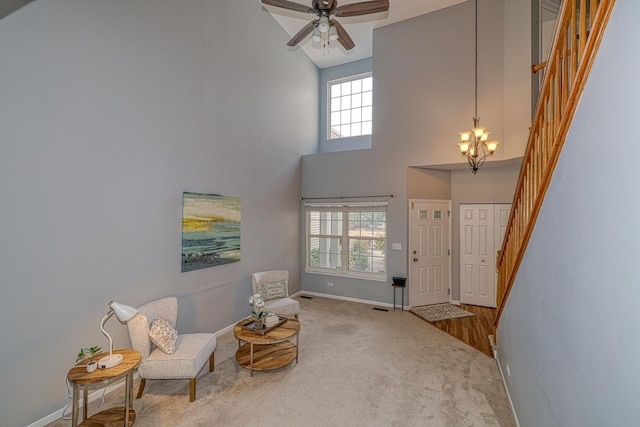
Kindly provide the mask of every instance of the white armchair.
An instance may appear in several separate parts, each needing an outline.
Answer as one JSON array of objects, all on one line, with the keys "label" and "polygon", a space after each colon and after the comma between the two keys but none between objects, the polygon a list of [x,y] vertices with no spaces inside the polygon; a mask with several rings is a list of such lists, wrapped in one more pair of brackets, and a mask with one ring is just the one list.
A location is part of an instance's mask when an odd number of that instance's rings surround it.
[{"label": "white armchair", "polygon": [[206,333],[178,334],[172,330],[175,346],[173,353],[167,354],[151,342],[149,334],[151,326],[156,319],[165,319],[175,327],[178,314],[177,297],[166,297],[143,305],[138,308],[138,314],[127,323],[133,348],[142,354],[142,361],[137,369],[141,379],[137,398],[141,398],[147,379],[189,379],[190,402],[195,401],[196,391],[196,377],[209,359],[209,371],[214,371],[214,352],[216,348],[216,338],[214,334]]},{"label": "white armchair", "polygon": [[264,309],[278,314],[298,317],[300,306],[299,302],[289,297],[288,284],[289,272],[285,270],[276,270],[272,271],[258,272],[252,274],[252,285],[254,294],[259,293],[265,302]]}]

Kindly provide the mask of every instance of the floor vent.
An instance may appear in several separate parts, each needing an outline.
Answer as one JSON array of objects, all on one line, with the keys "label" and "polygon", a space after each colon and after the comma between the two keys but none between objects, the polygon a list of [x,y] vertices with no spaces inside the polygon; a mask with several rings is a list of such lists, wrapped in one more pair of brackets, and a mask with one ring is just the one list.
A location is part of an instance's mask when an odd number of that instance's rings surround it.
[{"label": "floor vent", "polygon": [[306,299],[314,299],[310,296],[304,295],[302,295],[299,297]]},{"label": "floor vent", "polygon": [[373,307],[374,310],[383,311],[388,312],[390,310],[383,308],[377,307]]}]

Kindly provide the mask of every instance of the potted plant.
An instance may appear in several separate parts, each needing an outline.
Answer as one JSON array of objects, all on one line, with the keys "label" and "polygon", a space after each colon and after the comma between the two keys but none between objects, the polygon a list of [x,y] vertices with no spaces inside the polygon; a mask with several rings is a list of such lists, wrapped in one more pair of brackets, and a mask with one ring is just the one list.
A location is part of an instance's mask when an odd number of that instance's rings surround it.
[{"label": "potted plant", "polygon": [[81,348],[76,360],[76,363],[83,359],[89,359],[89,360],[86,366],[86,369],[88,373],[95,371],[97,367],[97,362],[93,359],[97,353],[101,351],[101,347],[97,346],[93,346],[88,348]]},{"label": "potted plant", "polygon": [[266,317],[271,313],[263,309],[265,304],[261,296],[262,295],[258,293],[249,297],[249,304],[253,306],[254,308],[251,313],[251,314],[254,319],[254,329],[262,329],[264,325],[264,321]]}]

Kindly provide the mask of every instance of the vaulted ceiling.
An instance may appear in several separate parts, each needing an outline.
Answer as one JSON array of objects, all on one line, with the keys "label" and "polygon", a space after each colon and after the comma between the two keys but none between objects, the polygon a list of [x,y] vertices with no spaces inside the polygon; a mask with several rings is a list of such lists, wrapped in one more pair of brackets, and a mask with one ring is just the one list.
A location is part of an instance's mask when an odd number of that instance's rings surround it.
[{"label": "vaulted ceiling", "polygon": [[[324,68],[354,61],[372,56],[372,34],[374,29],[457,4],[468,0],[390,0],[390,6],[388,12],[349,18],[336,18],[344,26],[356,45],[354,49],[347,51],[336,42],[324,48],[320,42],[312,42],[310,36],[300,43],[298,47],[288,49],[302,49],[309,58],[320,68]],[[263,6],[285,30],[292,37],[310,21],[314,19],[315,15],[291,11],[271,6]],[[357,3],[363,0],[339,0],[339,5]],[[310,7],[313,0],[290,0]]]}]

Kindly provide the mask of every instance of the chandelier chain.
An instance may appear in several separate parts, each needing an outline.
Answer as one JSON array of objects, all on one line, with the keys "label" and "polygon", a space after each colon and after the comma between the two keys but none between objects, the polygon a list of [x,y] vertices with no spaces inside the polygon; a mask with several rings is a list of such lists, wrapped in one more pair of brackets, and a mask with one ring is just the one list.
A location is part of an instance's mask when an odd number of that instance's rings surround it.
[{"label": "chandelier chain", "polygon": [[475,110],[474,121],[478,121],[478,112],[477,114],[478,108],[478,0],[475,0]]}]

